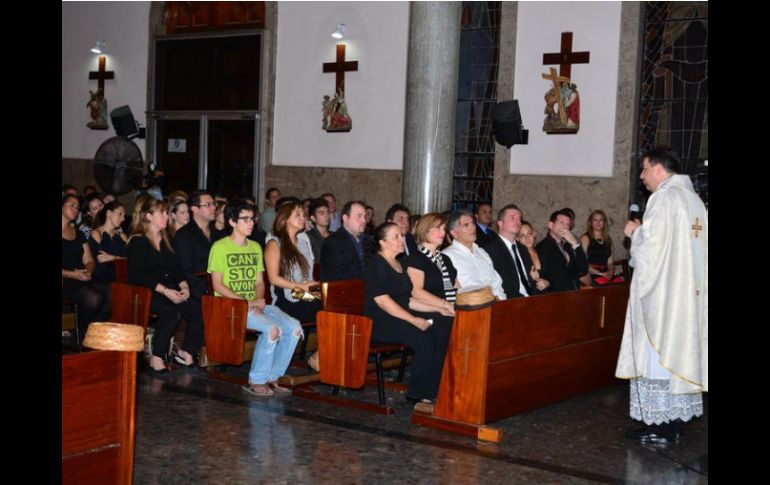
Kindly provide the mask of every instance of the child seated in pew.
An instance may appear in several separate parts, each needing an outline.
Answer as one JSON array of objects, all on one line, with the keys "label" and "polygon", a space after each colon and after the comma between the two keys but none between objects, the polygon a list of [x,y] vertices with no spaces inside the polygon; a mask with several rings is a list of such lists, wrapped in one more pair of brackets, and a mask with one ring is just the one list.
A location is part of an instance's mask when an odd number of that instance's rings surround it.
[{"label": "child seated in pew", "polygon": [[248,301],[247,328],[262,332],[254,349],[248,383],[242,387],[245,391],[258,396],[272,396],[275,392],[290,393],[290,389],[280,386],[276,380],[285,373],[297,344],[302,335],[302,328],[298,320],[288,315],[275,305],[266,305],[264,297],[265,287],[263,277],[264,265],[261,245],[247,238],[255,228],[255,207],[242,200],[235,200],[225,208],[225,219],[232,229],[231,234],[217,241],[212,245],[209,257],[208,270],[211,274],[215,295]]}]

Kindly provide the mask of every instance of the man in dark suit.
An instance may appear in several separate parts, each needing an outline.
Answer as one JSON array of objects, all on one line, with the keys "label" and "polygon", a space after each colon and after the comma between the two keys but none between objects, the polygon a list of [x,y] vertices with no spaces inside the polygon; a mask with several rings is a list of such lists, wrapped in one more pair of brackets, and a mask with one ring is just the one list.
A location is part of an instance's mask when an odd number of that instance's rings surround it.
[{"label": "man in dark suit", "polygon": [[580,288],[579,278],[588,272],[588,265],[587,258],[580,244],[570,230],[571,217],[566,211],[560,210],[551,214],[548,224],[549,233],[536,247],[541,263],[540,275],[550,281],[552,292],[576,290]]},{"label": "man in dark suit", "polygon": [[521,228],[522,212],[515,204],[508,204],[499,211],[497,217],[497,223],[498,233],[492,236],[483,247],[487,252],[492,260],[494,268],[502,278],[504,291],[508,298],[525,297],[538,293],[534,280],[530,274],[533,265],[526,247],[516,241]]},{"label": "man in dark suit", "polygon": [[402,254],[405,257],[418,251],[416,241],[410,231],[410,213],[408,208],[402,204],[396,203],[389,208],[385,217],[386,222],[392,222],[399,226],[401,233],[404,238],[405,250]]},{"label": "man in dark suit", "polygon": [[477,237],[476,242],[480,247],[484,247],[487,243],[496,240],[496,235],[491,226],[493,221],[492,210],[492,206],[488,203],[482,202],[477,205],[474,216],[477,229],[476,233]]},{"label": "man in dark suit", "polygon": [[184,226],[178,230],[173,240],[173,244],[176,255],[189,286],[191,296],[199,301],[207,291],[206,279],[195,275],[207,271],[210,248],[213,242],[211,229],[214,223],[216,206],[213,197],[207,191],[199,190],[192,193],[187,200],[188,205],[192,214],[191,220]]},{"label": "man in dark suit", "polygon": [[325,240],[321,249],[320,268],[320,280],[329,281],[363,278],[363,271],[366,261],[365,255],[366,251],[366,237],[364,232],[366,224],[365,217],[365,203],[360,201],[349,201],[342,207],[341,218],[342,226]]}]

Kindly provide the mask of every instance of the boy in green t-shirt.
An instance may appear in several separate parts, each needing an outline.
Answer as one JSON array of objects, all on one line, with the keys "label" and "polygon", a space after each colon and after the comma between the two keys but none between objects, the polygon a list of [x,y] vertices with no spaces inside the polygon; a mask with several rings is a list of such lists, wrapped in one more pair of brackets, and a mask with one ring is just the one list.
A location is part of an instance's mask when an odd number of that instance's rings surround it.
[{"label": "boy in green t-shirt", "polygon": [[248,384],[243,386],[244,390],[257,396],[270,396],[277,392],[292,392],[288,389],[278,385],[277,380],[286,370],[299,340],[303,335],[302,328],[298,320],[288,315],[274,305],[266,305],[264,297],[265,287],[263,279],[264,265],[261,246],[248,238],[255,226],[255,211],[253,206],[244,201],[235,200],[225,208],[225,219],[232,228],[232,234],[213,243],[209,256],[208,268],[216,295],[237,299],[244,299],[248,301],[247,328],[257,330],[261,332],[254,350]]}]

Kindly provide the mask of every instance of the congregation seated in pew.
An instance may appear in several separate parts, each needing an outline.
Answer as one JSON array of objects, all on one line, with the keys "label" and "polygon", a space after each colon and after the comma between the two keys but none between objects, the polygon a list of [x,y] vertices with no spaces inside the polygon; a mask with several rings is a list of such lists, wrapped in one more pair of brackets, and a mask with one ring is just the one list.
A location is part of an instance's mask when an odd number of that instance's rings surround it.
[{"label": "congregation seated in pew", "polygon": [[299,321],[287,314],[275,305],[265,305],[265,285],[263,279],[264,264],[261,245],[247,238],[256,227],[255,208],[244,201],[234,201],[225,209],[225,217],[232,230],[229,236],[221,239],[212,245],[209,257],[208,269],[216,295],[224,297],[248,301],[247,328],[261,332],[254,350],[248,381],[243,390],[258,396],[269,396],[277,392],[291,392],[278,384],[278,378],[284,374],[302,334],[302,328]]},{"label": "congregation seated in pew", "polygon": [[412,371],[406,397],[413,401],[431,402],[437,395],[445,355],[452,326],[452,319],[435,311],[435,307],[420,302],[412,297],[413,286],[407,273],[406,265],[396,257],[404,251],[404,239],[397,224],[385,222],[376,228],[374,242],[380,250],[370,259],[365,272],[365,293],[364,314],[373,320],[372,341],[407,344],[413,351]]},{"label": "congregation seated in pew", "polygon": [[536,247],[542,266],[540,276],[548,280],[551,284],[551,291],[555,292],[576,290],[580,288],[580,277],[588,272],[588,265],[585,253],[570,229],[571,219],[569,212],[562,210],[554,212],[550,215],[548,225],[548,234]]}]

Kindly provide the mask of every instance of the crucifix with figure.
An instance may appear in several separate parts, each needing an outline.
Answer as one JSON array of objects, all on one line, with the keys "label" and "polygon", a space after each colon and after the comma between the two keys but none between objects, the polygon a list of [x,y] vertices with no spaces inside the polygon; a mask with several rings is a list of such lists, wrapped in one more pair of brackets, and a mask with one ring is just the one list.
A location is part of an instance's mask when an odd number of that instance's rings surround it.
[{"label": "crucifix with figure", "polygon": [[329,132],[342,131],[350,131],[352,127],[352,120],[347,111],[347,105],[344,97],[345,81],[345,72],[358,71],[358,61],[345,61],[345,53],[346,45],[341,43],[336,46],[336,62],[331,62],[323,63],[322,67],[324,73],[336,73],[335,92],[334,96],[324,95],[324,101],[322,101],[322,109],[323,115],[321,128]]},{"label": "crucifix with figure", "polygon": [[98,59],[98,71],[89,71],[89,80],[97,79],[98,83],[98,87],[96,92],[89,91],[90,95],[90,99],[86,106],[90,109],[91,120],[87,125],[90,129],[103,130],[108,129],[107,118],[107,103],[105,98],[104,81],[107,79],[114,79],[114,71],[106,71],[106,57],[102,55]]},{"label": "crucifix with figure", "polygon": [[[580,112],[579,95],[577,91],[577,86],[571,81],[571,64],[589,63],[590,55],[588,51],[572,52],[573,32],[562,32],[561,37],[561,47],[560,52],[543,54],[543,65],[559,64],[559,72],[557,77],[555,68],[550,68],[550,74],[543,73],[542,78],[552,81],[552,87],[545,94],[546,107],[545,111],[546,117],[543,128],[548,134],[574,134],[579,130]],[[558,107],[558,111],[554,107]]]}]

